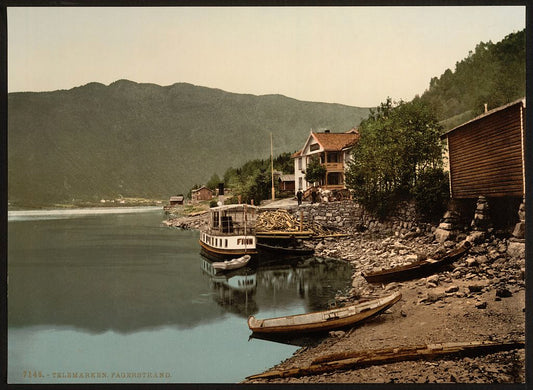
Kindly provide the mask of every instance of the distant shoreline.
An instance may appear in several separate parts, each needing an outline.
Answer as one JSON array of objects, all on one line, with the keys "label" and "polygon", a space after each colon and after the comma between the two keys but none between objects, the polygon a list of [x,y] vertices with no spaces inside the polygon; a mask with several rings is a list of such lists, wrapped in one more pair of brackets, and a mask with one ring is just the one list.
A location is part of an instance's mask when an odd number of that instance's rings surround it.
[{"label": "distant shoreline", "polygon": [[24,220],[34,218],[47,217],[49,218],[65,216],[101,215],[106,214],[136,213],[156,211],[158,210],[163,211],[162,207],[156,206],[134,206],[132,207],[95,207],[81,208],[59,209],[41,209],[37,210],[33,209],[17,210],[8,211],[8,221]]},{"label": "distant shoreline", "polygon": [[74,201],[74,203],[50,203],[36,204],[12,203],[8,202],[8,212],[16,211],[61,210],[88,209],[97,209],[120,208],[143,207],[163,207],[166,201],[140,198],[125,198],[121,204],[119,200],[108,200],[104,202],[100,201],[99,202],[85,201]]}]

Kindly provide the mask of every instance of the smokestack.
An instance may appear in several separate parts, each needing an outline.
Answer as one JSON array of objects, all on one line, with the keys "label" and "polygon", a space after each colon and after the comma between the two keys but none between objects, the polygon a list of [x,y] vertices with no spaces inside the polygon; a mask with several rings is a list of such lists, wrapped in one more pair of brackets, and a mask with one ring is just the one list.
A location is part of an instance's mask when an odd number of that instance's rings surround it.
[{"label": "smokestack", "polygon": [[486,103],[484,103],[484,112],[487,113],[488,111],[488,104]]}]

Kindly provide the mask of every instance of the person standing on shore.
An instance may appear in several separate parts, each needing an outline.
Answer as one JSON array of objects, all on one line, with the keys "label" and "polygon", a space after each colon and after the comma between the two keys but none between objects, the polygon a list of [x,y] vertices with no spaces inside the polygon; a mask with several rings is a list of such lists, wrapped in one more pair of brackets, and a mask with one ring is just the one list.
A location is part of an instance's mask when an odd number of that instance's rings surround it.
[{"label": "person standing on shore", "polygon": [[312,201],[310,202],[313,204],[317,202],[317,194],[316,187],[313,187],[311,194]]},{"label": "person standing on shore", "polygon": [[298,206],[301,205],[302,201],[303,194],[301,190],[299,189],[296,195],[297,196]]}]

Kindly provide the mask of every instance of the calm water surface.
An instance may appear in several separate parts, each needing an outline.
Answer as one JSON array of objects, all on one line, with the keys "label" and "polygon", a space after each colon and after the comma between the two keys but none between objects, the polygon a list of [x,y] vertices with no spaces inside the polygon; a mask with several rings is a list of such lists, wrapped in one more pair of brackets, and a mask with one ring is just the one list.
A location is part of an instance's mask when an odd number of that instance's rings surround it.
[{"label": "calm water surface", "polygon": [[67,383],[110,382],[235,383],[254,373],[261,372],[290,356],[298,346],[250,338],[246,320],[252,314],[260,318],[299,313],[323,309],[338,291],[345,291],[350,283],[350,266],[342,262],[305,259],[283,264],[268,262],[264,259],[242,270],[222,276],[211,275],[208,263],[199,253],[198,232],[171,229],[161,226],[164,216],[161,210],[146,209],[116,213],[109,211],[10,214],[8,226],[8,383]]}]

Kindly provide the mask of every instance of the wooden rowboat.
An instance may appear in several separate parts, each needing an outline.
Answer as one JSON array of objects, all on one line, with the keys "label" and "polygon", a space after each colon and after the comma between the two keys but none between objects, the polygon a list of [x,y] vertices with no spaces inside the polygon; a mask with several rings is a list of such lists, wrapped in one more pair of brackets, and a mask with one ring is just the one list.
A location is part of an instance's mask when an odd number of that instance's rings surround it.
[{"label": "wooden rowboat", "polygon": [[249,261],[251,257],[250,255],[245,255],[231,260],[227,260],[223,262],[216,262],[212,263],[212,267],[217,270],[231,270],[240,268],[245,266]]},{"label": "wooden rowboat", "polygon": [[401,299],[401,293],[397,292],[388,296],[381,298],[339,308],[304,314],[294,315],[260,320],[251,315],[248,319],[248,326],[254,333],[285,334],[296,332],[320,332],[333,330],[351,326],[378,314],[384,311]]},{"label": "wooden rowboat", "polygon": [[464,241],[460,246],[450,251],[443,255],[411,263],[406,265],[366,274],[362,274],[365,279],[370,283],[386,283],[394,281],[399,281],[412,279],[425,276],[435,272],[441,267],[457,260],[465,254],[470,249],[472,244],[468,241]]}]

